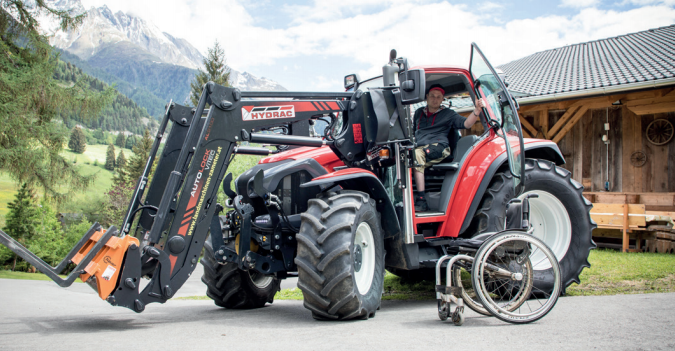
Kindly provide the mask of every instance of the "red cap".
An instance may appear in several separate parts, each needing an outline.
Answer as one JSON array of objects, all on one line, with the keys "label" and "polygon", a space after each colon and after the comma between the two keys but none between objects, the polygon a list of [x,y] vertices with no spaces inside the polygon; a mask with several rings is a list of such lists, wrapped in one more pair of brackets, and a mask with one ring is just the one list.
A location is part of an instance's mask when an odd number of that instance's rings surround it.
[{"label": "red cap", "polygon": [[443,88],[439,87],[434,87],[429,90],[429,94],[432,91],[437,90],[441,92],[443,96],[445,93],[445,92]]}]

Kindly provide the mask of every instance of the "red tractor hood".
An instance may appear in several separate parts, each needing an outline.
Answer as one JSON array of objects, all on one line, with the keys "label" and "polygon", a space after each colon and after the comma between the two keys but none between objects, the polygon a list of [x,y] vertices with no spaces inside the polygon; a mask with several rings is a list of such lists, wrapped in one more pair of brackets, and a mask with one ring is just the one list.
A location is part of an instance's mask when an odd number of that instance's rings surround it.
[{"label": "red tractor hood", "polygon": [[297,148],[264,158],[259,161],[259,164],[272,163],[278,162],[289,159],[294,160],[312,158],[316,160],[320,164],[329,172],[333,172],[335,167],[344,166],[344,164],[334,152],[327,145],[319,148],[311,147],[303,147]]}]

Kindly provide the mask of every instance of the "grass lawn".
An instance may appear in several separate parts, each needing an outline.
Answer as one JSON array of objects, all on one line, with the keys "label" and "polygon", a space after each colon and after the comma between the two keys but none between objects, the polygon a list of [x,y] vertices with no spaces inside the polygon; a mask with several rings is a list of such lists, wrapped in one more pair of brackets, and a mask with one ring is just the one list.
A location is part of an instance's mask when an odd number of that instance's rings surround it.
[{"label": "grass lawn", "polygon": [[[13,272],[11,271],[0,270],[0,279],[7,279],[30,280],[35,280],[50,281],[52,280],[45,275],[40,273]],[[81,284],[83,282],[79,278],[74,281]],[[64,279],[67,277],[64,275],[59,275]]]}]

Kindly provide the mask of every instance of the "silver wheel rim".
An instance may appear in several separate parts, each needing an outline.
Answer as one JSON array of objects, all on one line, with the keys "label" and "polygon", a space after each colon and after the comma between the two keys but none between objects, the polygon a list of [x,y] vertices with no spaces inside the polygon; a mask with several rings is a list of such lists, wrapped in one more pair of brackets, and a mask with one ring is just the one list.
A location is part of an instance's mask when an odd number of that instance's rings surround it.
[{"label": "silver wheel rim", "polygon": [[[537,317],[548,312],[552,306],[557,301],[557,297],[560,293],[560,281],[559,277],[560,273],[558,265],[554,269],[551,261],[555,259],[553,255],[549,256],[553,252],[546,250],[531,237],[520,234],[512,234],[494,241],[490,245],[480,257],[476,257],[476,261],[481,261],[488,256],[502,243],[515,240],[528,242],[534,252],[531,254],[530,259],[536,255],[541,254],[544,260],[549,262],[549,267],[553,268],[554,277],[559,278],[554,280],[554,284],[552,292],[545,302],[539,306],[535,310],[528,313],[521,313],[504,309],[501,305],[494,301],[490,295],[486,293],[481,294],[494,309],[502,315],[515,319],[523,320],[532,317]],[[485,274],[485,264],[480,263],[478,275],[481,278],[473,277],[474,284],[478,283],[482,292],[487,292],[484,279],[481,279]]]},{"label": "silver wheel rim", "polygon": [[262,289],[266,288],[273,282],[274,278],[273,276],[269,275],[265,275],[259,272],[253,271],[249,271],[249,275],[252,282],[257,288]]},{"label": "silver wheel rim", "polygon": [[[536,193],[540,197],[529,199],[530,203],[530,220],[533,230],[533,235],[541,240],[549,247],[556,257],[559,262],[563,259],[570,245],[572,234],[571,223],[568,212],[562,203],[555,196],[548,192],[539,190],[534,190],[525,193],[518,198],[523,199],[527,194]],[[551,268],[551,264],[540,250],[539,252],[530,257],[534,270],[545,270]]]},{"label": "silver wheel rim", "polygon": [[[360,265],[355,264],[355,279],[358,290],[361,295],[365,295],[370,289],[373,279],[375,268],[375,245],[371,227],[365,222],[361,222],[357,228],[354,238],[354,252],[356,252],[360,249]],[[358,257],[354,257],[355,260],[359,259]]]}]

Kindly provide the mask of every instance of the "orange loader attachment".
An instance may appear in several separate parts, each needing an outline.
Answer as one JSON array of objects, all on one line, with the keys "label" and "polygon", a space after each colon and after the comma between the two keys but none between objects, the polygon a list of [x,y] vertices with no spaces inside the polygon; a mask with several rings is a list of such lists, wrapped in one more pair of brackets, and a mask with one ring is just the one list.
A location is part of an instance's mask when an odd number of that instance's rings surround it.
[{"label": "orange loader attachment", "polygon": [[[122,238],[111,236],[89,264],[84,268],[84,272],[79,275],[80,279],[96,289],[100,298],[105,300],[116,287],[118,278],[126,252],[130,245],[140,246],[137,238],[130,236],[126,236]],[[99,241],[104,236],[105,230],[101,229],[93,234],[84,245],[72,259],[72,263],[79,264],[83,259]]]},{"label": "orange loader attachment", "polygon": [[[0,230],[0,242],[54,281],[61,287],[68,287],[78,278],[92,286],[104,300],[113,292],[117,285],[117,281],[128,249],[131,245],[139,246],[139,240],[131,236],[118,237],[116,227],[112,226],[107,230],[103,229],[99,224],[95,223],[61,262],[55,268],[49,265],[7,234]],[[58,274],[62,272],[72,263],[77,265],[65,279]]]}]

